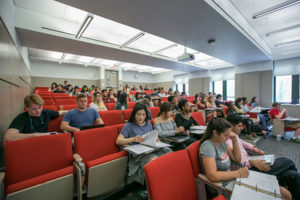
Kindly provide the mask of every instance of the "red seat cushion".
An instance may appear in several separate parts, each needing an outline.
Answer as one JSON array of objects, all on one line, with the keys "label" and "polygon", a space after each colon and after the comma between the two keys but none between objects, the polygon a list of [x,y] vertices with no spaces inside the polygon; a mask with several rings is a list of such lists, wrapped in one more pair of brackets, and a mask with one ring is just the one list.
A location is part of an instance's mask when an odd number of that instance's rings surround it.
[{"label": "red seat cushion", "polygon": [[200,145],[200,141],[196,141],[198,142],[195,142],[188,146],[187,150],[191,164],[193,171],[194,177],[198,177],[198,176],[201,172],[199,157],[199,151]]},{"label": "red seat cushion", "polygon": [[126,109],[128,110],[123,110],[123,114],[124,120],[127,120],[128,121],[132,112],[133,109]]},{"label": "red seat cushion", "polygon": [[189,158],[186,150],[181,150],[179,151],[173,152],[162,156],[152,161],[145,165],[144,169],[146,177],[147,186],[149,193],[150,199],[159,200],[167,200],[165,199],[180,200],[186,199],[193,200],[197,200],[197,194],[196,183],[195,183]]},{"label": "red seat cushion", "polygon": [[65,134],[54,135],[35,137],[27,139],[14,141],[6,143],[5,150],[5,162],[6,166],[5,177],[5,181],[7,186],[21,182],[36,177],[67,167],[72,166],[73,157],[71,136],[70,132]]},{"label": "red seat cushion", "polygon": [[23,181],[13,184],[7,186],[6,191],[6,195],[24,189],[40,184],[65,176],[71,174],[73,174],[73,168],[74,167],[71,166],[58,170],[52,172],[39,176]]},{"label": "red seat cushion", "polygon": [[192,115],[193,119],[200,125],[201,125],[205,126],[205,123],[204,118],[202,112],[193,112]]},{"label": "red seat cushion", "polygon": [[105,127],[103,128],[97,128],[76,132],[74,133],[75,151],[82,157],[84,164],[85,162],[94,160],[107,155],[119,152],[119,149],[115,142],[117,137],[117,132],[116,127]]},{"label": "red seat cushion", "polygon": [[99,112],[99,114],[102,119],[107,126],[120,124],[124,123],[123,121],[122,110],[113,110],[109,111],[103,111]]}]

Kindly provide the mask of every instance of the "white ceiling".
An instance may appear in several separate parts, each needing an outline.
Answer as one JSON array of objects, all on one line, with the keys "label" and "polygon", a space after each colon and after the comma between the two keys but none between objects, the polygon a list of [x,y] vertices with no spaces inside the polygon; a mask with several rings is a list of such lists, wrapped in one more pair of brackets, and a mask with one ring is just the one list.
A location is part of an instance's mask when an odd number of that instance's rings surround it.
[{"label": "white ceiling", "polygon": [[[270,49],[271,56],[273,60],[276,60],[300,56],[300,0],[270,0],[266,1],[258,0],[249,0],[245,1],[237,0],[222,0],[222,6],[220,3],[218,4],[224,8],[227,7],[231,4],[236,8],[259,35],[263,41],[267,44]],[[279,7],[291,2],[296,3],[293,5],[285,8],[260,17],[254,18],[254,16],[259,13],[264,12],[272,8]]]},{"label": "white ceiling", "polygon": [[[185,47],[174,42],[128,26],[93,14],[93,19],[81,38],[104,43],[108,48],[112,46],[121,50],[121,45],[140,33],[144,33],[144,35],[122,49],[123,50],[150,56],[178,63],[183,66],[188,65],[182,68],[184,72],[188,66],[193,66],[200,69],[212,69],[232,66],[233,65],[193,49],[187,47],[186,51],[195,55],[196,60],[185,63],[179,63],[176,58],[184,52]],[[17,10],[16,19],[18,27],[39,30],[43,27],[53,30],[67,34],[76,35],[86,17],[90,13],[52,0],[51,0],[14,0]],[[156,65],[157,62],[150,63],[151,67],[146,65],[142,65],[139,63],[134,63],[134,58],[132,63],[125,62],[117,59],[112,61],[108,61],[99,55],[96,62],[94,56],[86,56],[74,54],[67,54],[63,62],[68,62],[85,65],[85,66],[98,64],[113,67],[117,64],[119,66],[128,66],[123,68],[127,70],[145,71],[155,73],[169,71],[165,69],[157,69],[161,65]],[[59,61],[63,52],[56,52],[49,48],[41,47],[38,45],[32,46],[28,45],[28,47],[36,47],[30,49],[29,54],[32,59],[39,59],[44,60]],[[19,30],[21,40],[25,38]],[[22,42],[26,47],[26,42]],[[167,68],[172,69],[172,66]]]}]

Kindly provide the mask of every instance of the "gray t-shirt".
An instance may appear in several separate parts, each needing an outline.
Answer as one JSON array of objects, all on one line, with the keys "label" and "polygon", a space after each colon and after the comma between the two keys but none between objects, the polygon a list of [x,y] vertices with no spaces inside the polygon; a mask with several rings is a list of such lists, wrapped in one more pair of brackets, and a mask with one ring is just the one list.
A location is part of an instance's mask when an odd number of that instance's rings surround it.
[{"label": "gray t-shirt", "polygon": [[230,169],[231,162],[226,149],[226,144],[224,143],[220,143],[220,146],[216,146],[211,140],[205,140],[200,146],[199,156],[206,157],[211,157],[215,159],[216,161],[217,170],[220,171],[229,171]]},{"label": "gray t-shirt", "polygon": [[[153,129],[152,125],[150,121],[144,124],[146,125],[140,126],[135,123],[131,123],[131,122],[125,124],[121,131],[121,134],[124,135],[125,138],[129,138],[134,137],[138,135],[142,136],[143,135],[147,133],[152,131]],[[137,144],[139,143],[131,143],[131,145]]]}]

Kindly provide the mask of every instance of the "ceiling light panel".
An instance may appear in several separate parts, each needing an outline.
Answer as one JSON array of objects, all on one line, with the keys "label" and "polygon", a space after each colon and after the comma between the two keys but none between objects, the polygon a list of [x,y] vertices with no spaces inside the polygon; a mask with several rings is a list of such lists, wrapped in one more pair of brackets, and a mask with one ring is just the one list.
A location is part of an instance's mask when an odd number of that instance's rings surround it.
[{"label": "ceiling light panel", "polygon": [[84,11],[70,6],[66,6],[65,9],[63,16],[63,19],[80,24],[83,22],[86,17],[88,13]]},{"label": "ceiling light panel", "polygon": [[174,44],[174,43],[168,40],[164,39],[160,37],[155,36],[151,34],[146,33],[144,36],[135,41],[128,45],[126,46],[128,47],[139,50],[144,51],[150,53],[154,52],[158,50],[171,45]]},{"label": "ceiling light panel", "polygon": [[84,32],[83,37],[86,37],[118,45],[120,45],[127,41],[129,39],[133,37],[141,31],[138,30],[130,27],[113,21],[99,16],[94,16],[93,20],[86,31]]},{"label": "ceiling light panel", "polygon": [[[29,53],[31,56],[35,56],[43,58],[50,58],[58,60],[61,58],[62,54],[61,52],[50,51],[46,50],[36,49],[31,49],[30,48]],[[31,54],[34,52],[36,52],[35,54]]]}]

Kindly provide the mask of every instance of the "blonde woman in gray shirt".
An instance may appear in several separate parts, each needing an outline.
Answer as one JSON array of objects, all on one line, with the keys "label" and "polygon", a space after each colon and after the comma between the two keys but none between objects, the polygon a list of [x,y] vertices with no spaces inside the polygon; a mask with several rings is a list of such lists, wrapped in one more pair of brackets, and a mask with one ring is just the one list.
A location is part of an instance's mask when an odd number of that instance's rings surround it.
[{"label": "blonde woman in gray shirt", "polygon": [[[166,102],[163,102],[160,107],[160,111],[157,117],[158,118],[155,118],[153,122],[154,124],[154,129],[158,130],[159,137],[165,137],[174,136],[178,134],[185,134],[185,130],[183,126],[177,127],[177,126],[172,117],[172,107],[170,103]],[[181,143],[175,143],[173,144],[174,148],[173,150],[177,150],[186,148],[188,145],[196,141],[197,140],[195,140],[191,138]]]}]

